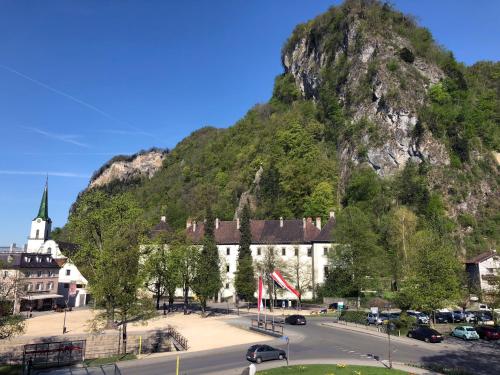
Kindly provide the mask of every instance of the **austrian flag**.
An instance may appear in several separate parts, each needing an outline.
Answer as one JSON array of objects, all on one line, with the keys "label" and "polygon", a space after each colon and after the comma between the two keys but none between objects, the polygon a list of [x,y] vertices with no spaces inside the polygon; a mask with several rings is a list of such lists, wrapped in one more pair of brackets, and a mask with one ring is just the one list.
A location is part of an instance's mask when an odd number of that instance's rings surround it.
[{"label": "austrian flag", "polygon": [[287,290],[297,296],[297,298],[300,298],[300,293],[296,290],[288,283],[277,269],[272,273],[271,274],[271,278],[275,281],[278,286],[282,288]]}]

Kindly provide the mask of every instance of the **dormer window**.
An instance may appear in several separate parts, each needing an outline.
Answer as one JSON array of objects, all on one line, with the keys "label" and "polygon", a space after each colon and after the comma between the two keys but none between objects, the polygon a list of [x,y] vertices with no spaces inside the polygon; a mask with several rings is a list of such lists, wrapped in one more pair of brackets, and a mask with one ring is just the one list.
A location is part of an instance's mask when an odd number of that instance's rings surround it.
[{"label": "dormer window", "polygon": [[51,262],[51,258],[50,257],[46,257],[46,262],[50,262],[49,263]]},{"label": "dormer window", "polygon": [[49,254],[52,254],[52,250],[50,246],[47,250],[48,255]]},{"label": "dormer window", "polygon": [[36,258],[36,262],[39,263],[42,261],[42,258],[37,256]]}]

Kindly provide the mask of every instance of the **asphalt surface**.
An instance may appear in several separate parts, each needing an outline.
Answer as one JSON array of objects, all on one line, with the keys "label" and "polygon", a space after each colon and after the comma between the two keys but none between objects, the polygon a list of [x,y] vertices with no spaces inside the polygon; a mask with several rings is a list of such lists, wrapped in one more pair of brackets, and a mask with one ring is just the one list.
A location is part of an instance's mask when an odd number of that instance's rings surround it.
[{"label": "asphalt surface", "polygon": [[[339,362],[351,360],[378,361],[387,361],[389,354],[387,337],[353,331],[340,327],[325,326],[323,323],[332,321],[327,318],[310,318],[306,326],[286,326],[285,333],[290,339],[290,360],[335,360]],[[411,339],[400,338],[391,340],[391,361],[402,363],[426,365],[437,363],[452,368],[462,367],[472,374],[485,375],[500,374],[500,345],[482,342],[469,342],[465,343],[454,338],[446,338],[443,343],[431,344]],[[249,345],[242,345],[228,348],[207,351],[179,353],[181,374],[191,375],[217,373],[229,373],[240,374],[249,363],[244,356]],[[117,364],[122,375],[175,374],[176,364],[176,355],[168,355],[159,357],[124,362]],[[281,339],[273,339],[269,344],[286,350],[286,343]],[[246,322],[250,325],[250,317],[243,317],[234,324]]]}]

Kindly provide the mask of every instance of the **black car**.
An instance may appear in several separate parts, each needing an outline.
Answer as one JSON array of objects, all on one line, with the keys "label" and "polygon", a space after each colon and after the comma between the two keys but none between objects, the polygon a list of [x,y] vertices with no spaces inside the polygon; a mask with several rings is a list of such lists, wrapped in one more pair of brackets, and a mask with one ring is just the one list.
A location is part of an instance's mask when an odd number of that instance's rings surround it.
[{"label": "black car", "polygon": [[271,360],[277,360],[275,359],[281,360],[286,359],[286,351],[276,348],[274,348],[268,345],[252,345],[247,351],[246,357],[249,361],[258,363],[258,364],[264,361]]},{"label": "black car", "polygon": [[436,323],[452,323],[454,322],[454,318],[453,313],[449,312],[437,312],[436,311],[435,316]]},{"label": "black car", "polygon": [[291,315],[286,317],[285,321],[287,324],[296,325],[305,325],[306,323],[306,318],[302,315]]},{"label": "black car", "polygon": [[429,327],[425,326],[419,326],[409,331],[407,335],[409,338],[413,338],[433,343],[441,342],[443,340],[443,336],[437,331]]}]

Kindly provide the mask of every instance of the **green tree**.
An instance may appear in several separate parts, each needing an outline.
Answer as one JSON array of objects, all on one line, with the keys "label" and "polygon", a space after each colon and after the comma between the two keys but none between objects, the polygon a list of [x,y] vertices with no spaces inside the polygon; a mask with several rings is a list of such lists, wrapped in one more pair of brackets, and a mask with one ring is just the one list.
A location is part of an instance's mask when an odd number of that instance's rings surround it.
[{"label": "green tree", "polygon": [[383,256],[383,250],[378,244],[378,235],[373,229],[368,216],[358,208],[349,206],[340,212],[337,218],[336,236],[338,245],[335,247],[335,251],[330,253],[329,257],[330,265],[332,270],[341,270],[342,278],[336,280],[340,281],[342,280],[349,285],[339,285],[336,289],[347,291],[353,290],[355,294],[359,296],[366,289],[374,290],[380,287],[381,278],[387,271]]},{"label": "green tree", "polygon": [[214,231],[214,223],[215,219],[210,208],[207,211],[204,234],[203,246],[201,252],[197,255],[196,276],[193,281],[193,289],[200,301],[203,316],[205,313],[207,299],[216,295],[222,286],[220,267],[220,262],[218,250],[216,243]]},{"label": "green tree", "polygon": [[180,230],[170,244],[168,249],[172,252],[173,262],[173,266],[178,274],[177,276],[183,291],[184,307],[184,312],[186,315],[189,304],[189,292],[191,289],[196,276],[196,270],[199,253],[198,247],[191,244],[187,239],[184,231]]},{"label": "green tree", "polygon": [[237,297],[249,301],[253,299],[256,288],[256,284],[253,263],[250,245],[252,240],[250,222],[250,210],[247,203],[243,208],[240,226],[240,238],[237,269],[235,279],[235,285]]},{"label": "green tree", "polygon": [[110,327],[114,325],[116,311],[119,307],[118,302],[124,298],[128,299],[132,296],[137,296],[137,289],[142,285],[137,281],[141,278],[139,267],[139,245],[143,243],[146,226],[142,218],[142,211],[130,194],[125,194],[110,196],[98,189],[84,195],[69,218],[69,226],[74,237],[71,239],[81,247],[75,257],[75,262],[89,280],[89,287],[98,307],[105,309],[106,326]]},{"label": "green tree", "polygon": [[285,268],[285,263],[282,259],[278,254],[278,250],[273,246],[268,245],[264,247],[262,260],[256,262],[256,268],[258,273],[263,276],[263,281],[265,284],[271,301],[270,305],[271,311],[273,311],[277,297],[277,289],[275,288],[273,279],[270,276],[272,272],[277,269],[282,270]]},{"label": "green tree", "polygon": [[413,307],[425,311],[432,312],[451,303],[455,303],[460,300],[461,274],[464,272],[456,255],[455,249],[451,246],[449,238],[444,238],[436,233],[428,230],[425,230],[415,233],[411,245],[413,249],[412,251],[414,255],[410,261],[409,276],[402,286],[402,292],[410,296],[413,301]]},{"label": "green tree", "polygon": [[333,191],[332,187],[330,183],[326,181],[321,181],[315,188],[311,195],[306,199],[304,212],[306,216],[310,216],[314,217],[319,216],[326,220],[329,216],[329,212],[334,209],[335,205],[335,200]]}]

